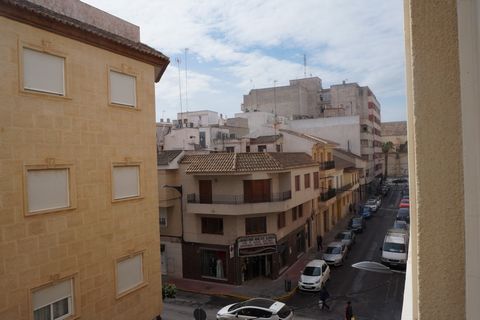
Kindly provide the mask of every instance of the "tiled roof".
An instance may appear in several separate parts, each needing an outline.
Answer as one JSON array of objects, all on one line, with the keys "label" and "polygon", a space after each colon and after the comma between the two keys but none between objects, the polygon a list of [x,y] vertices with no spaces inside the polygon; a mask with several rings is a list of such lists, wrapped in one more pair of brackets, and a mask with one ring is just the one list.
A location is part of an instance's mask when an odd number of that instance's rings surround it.
[{"label": "tiled roof", "polygon": [[335,147],[334,152],[338,152],[348,156],[362,160],[365,160],[360,156],[358,155],[343,149],[339,148],[336,148]]},{"label": "tiled roof", "polygon": [[340,145],[336,142],[323,138],[322,138],[309,134],[286,129],[280,129],[281,132],[283,132],[312,141],[316,143],[321,143],[325,145],[337,146]]},{"label": "tiled roof", "polygon": [[262,144],[273,143],[277,141],[281,136],[279,135],[269,135],[267,136],[259,136],[256,138],[251,138],[250,140],[250,144]]},{"label": "tiled roof", "polygon": [[182,164],[189,164],[186,170],[187,173],[236,173],[262,171],[276,171],[309,166],[315,166],[319,165],[306,153],[261,153],[215,153],[200,155],[186,155],[181,161]]},{"label": "tiled roof", "polygon": [[[110,49],[112,48],[108,43],[112,43],[138,53],[141,56],[153,63],[162,64],[163,70],[159,70],[158,80],[169,62],[169,58],[162,53],[142,43],[133,41],[86,23],[64,15],[28,1],[14,0],[0,0],[0,15],[4,15],[17,20],[38,26],[52,32],[100,46],[106,46]],[[52,26],[52,24],[58,24],[65,26],[66,30],[58,30],[58,28]],[[36,18],[29,18],[30,15]]]},{"label": "tiled roof", "polygon": [[407,134],[407,122],[405,121],[398,121],[396,122],[383,122],[381,125],[381,132],[382,136],[406,136]]},{"label": "tiled roof", "polygon": [[182,150],[170,150],[166,151],[163,151],[158,153],[157,156],[157,165],[167,165],[172,161],[179,155],[182,153]]}]

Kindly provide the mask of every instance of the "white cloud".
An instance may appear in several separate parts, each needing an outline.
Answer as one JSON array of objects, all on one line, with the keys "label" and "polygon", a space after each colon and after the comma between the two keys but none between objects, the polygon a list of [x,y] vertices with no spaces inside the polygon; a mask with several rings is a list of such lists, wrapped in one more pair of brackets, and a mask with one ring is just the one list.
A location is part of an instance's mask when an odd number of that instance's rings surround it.
[{"label": "white cloud", "polygon": [[[189,59],[196,63],[189,64],[188,86],[190,106],[202,103],[208,107],[217,105],[218,101],[229,101],[232,114],[239,111],[239,104],[232,101],[241,101],[242,94],[246,94],[253,84],[257,87],[272,86],[275,79],[279,85],[286,85],[288,80],[303,77],[303,52],[308,56],[308,74],[321,77],[324,84],[337,83],[344,79],[371,87],[380,101],[404,100],[403,31],[403,8],[401,0],[371,0],[367,1],[345,0],[331,0],[327,1],[309,0],[296,1],[284,0],[208,0],[190,1],[186,0],[168,1],[87,0],[86,2],[140,26],[142,41],[171,56],[171,65],[157,87],[157,102],[162,103],[161,110],[179,108],[178,87],[178,75],[174,57],[183,55],[184,48],[189,48]],[[383,106],[390,113],[393,107]]]}]

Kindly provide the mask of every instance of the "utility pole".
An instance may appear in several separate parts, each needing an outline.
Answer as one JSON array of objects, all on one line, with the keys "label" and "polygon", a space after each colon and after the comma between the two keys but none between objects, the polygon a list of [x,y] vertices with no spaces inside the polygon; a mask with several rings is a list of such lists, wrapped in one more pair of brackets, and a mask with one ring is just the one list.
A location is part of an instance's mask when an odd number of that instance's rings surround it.
[{"label": "utility pole", "polygon": [[176,59],[178,72],[179,76],[179,93],[180,111],[180,127],[183,127],[183,118],[182,101],[181,83],[180,62],[180,59],[177,57]]},{"label": "utility pole", "polygon": [[185,88],[186,101],[185,103],[186,111],[188,114],[188,86],[187,69],[187,58],[188,48],[185,48]]},{"label": "utility pole", "polygon": [[277,114],[276,97],[276,86],[277,80],[274,80],[274,126],[275,138],[277,135]]}]

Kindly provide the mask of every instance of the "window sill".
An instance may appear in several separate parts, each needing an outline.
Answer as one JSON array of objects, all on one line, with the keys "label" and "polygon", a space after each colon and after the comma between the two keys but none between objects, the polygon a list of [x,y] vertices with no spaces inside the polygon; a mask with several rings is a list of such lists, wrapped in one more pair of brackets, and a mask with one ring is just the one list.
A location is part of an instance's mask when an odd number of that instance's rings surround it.
[{"label": "window sill", "polygon": [[122,298],[130,294],[147,286],[148,284],[148,282],[144,282],[136,286],[121,293],[117,293],[116,296],[116,298],[117,300]]},{"label": "window sill", "polygon": [[136,106],[126,105],[117,103],[113,103],[112,102],[108,103],[108,106],[113,108],[118,109],[129,111],[141,111],[141,109]]},{"label": "window sill", "polygon": [[46,92],[47,91],[33,90],[25,89],[21,88],[20,91],[21,94],[27,96],[34,96],[41,97],[49,99],[58,100],[73,100],[70,95],[66,94],[62,95],[54,93]]},{"label": "window sill", "polygon": [[112,199],[112,203],[119,203],[123,202],[136,200],[140,200],[144,198],[144,196],[135,196],[133,197],[129,197],[117,199]]},{"label": "window sill", "polygon": [[31,212],[25,212],[24,216],[26,217],[30,217],[39,216],[46,214],[58,214],[63,213],[67,211],[72,211],[78,208],[76,206],[72,206],[70,207],[65,207],[54,209],[48,209],[39,211]]}]

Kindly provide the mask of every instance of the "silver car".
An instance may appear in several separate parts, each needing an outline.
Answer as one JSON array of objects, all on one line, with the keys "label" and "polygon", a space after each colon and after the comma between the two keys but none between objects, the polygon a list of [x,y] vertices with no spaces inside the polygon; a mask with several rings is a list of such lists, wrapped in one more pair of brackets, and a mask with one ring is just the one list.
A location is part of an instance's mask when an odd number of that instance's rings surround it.
[{"label": "silver car", "polygon": [[340,232],[335,236],[335,240],[339,241],[347,245],[348,248],[351,248],[352,245],[355,244],[355,238],[356,236],[354,231],[352,230],[345,230]]},{"label": "silver car", "polygon": [[336,266],[343,265],[343,263],[346,257],[348,250],[347,245],[341,242],[331,242],[327,247],[324,253],[323,254],[323,259],[327,264]]},{"label": "silver car", "polygon": [[217,320],[239,319],[246,320],[258,319],[273,320],[290,320],[294,318],[293,311],[288,306],[281,302],[269,299],[261,298],[254,298],[238,303],[227,305],[217,312],[216,316]]}]

